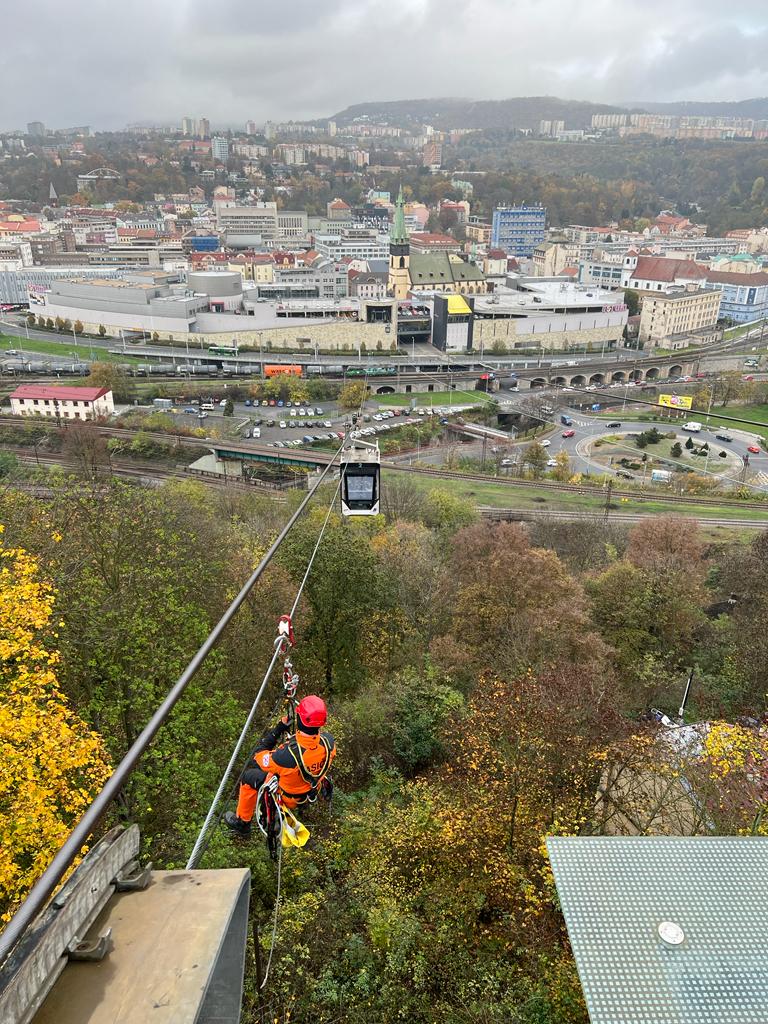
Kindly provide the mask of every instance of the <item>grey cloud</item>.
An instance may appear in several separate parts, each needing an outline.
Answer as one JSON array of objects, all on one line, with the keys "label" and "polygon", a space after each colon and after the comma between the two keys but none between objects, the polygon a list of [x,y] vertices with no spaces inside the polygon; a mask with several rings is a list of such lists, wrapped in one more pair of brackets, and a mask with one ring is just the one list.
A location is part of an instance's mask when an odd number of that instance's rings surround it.
[{"label": "grey cloud", "polygon": [[184,115],[208,116],[214,124],[240,124],[246,119],[319,117],[359,101],[450,95],[497,99],[515,95],[556,94],[569,98],[609,101],[691,99],[735,99],[768,94],[768,6],[765,0],[681,0],[672,6],[667,0],[287,0],[283,4],[233,0],[85,0],[65,8],[53,0],[29,0],[23,5],[6,1],[3,17],[4,60],[0,66],[0,128],[19,127],[36,118],[54,126],[87,122],[102,127],[119,127],[132,120],[172,122]]}]

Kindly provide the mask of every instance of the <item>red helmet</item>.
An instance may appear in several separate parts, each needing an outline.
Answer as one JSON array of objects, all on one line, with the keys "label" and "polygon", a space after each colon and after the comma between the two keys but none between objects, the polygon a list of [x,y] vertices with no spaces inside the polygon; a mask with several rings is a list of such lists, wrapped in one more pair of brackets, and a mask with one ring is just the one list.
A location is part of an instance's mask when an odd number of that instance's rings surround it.
[{"label": "red helmet", "polygon": [[297,713],[300,720],[301,724],[310,728],[323,726],[327,720],[327,711],[325,703],[320,697],[313,695],[308,695],[301,700],[297,708]]}]

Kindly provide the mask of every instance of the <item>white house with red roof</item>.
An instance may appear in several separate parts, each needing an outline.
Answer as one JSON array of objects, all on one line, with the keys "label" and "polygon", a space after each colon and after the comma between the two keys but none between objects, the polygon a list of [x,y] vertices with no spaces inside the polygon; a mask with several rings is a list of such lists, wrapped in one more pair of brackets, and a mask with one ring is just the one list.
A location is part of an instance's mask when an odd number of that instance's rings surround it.
[{"label": "white house with red roof", "polygon": [[705,268],[692,260],[658,256],[641,255],[630,249],[624,259],[621,287],[642,291],[666,292],[674,287],[700,285],[706,279],[707,273]]},{"label": "white house with red roof", "polygon": [[10,396],[12,414],[24,416],[37,416],[67,420],[92,420],[109,416],[115,412],[112,391],[105,387],[54,386],[33,384],[22,384]]}]

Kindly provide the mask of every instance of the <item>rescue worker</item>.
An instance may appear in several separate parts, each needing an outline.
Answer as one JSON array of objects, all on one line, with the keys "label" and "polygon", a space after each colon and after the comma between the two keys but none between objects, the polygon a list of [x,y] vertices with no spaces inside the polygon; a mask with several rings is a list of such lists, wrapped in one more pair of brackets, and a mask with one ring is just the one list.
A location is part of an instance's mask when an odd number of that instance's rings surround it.
[{"label": "rescue worker", "polygon": [[307,803],[314,803],[319,794],[329,800],[332,790],[331,780],[326,777],[336,753],[335,741],[328,732],[321,731],[327,720],[327,710],[324,702],[319,696],[309,695],[301,700],[296,709],[296,733],[287,742],[277,745],[281,737],[290,729],[285,718],[264,734],[248,765],[241,775],[237,812],[227,812],[223,820],[232,833],[244,838],[250,837],[252,820],[256,807],[258,791],[266,781],[276,777],[281,803],[290,810]]}]

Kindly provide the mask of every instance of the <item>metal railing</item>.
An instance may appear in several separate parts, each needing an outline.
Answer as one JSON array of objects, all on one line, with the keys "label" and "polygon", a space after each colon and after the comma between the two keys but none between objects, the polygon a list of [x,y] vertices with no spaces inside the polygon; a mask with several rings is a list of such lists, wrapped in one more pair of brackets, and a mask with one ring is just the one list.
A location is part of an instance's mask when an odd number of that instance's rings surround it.
[{"label": "metal railing", "polygon": [[250,577],[233,600],[136,740],[122,759],[105,785],[74,828],[45,871],[35,884],[0,936],[0,968],[16,944],[44,907],[72,864],[78,856],[144,753],[184,692],[272,559],[292,527],[304,511],[319,486],[330,470],[339,454],[340,449],[325,468],[312,488],[285,525]]}]

